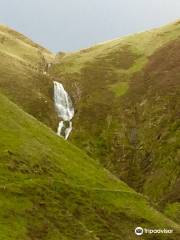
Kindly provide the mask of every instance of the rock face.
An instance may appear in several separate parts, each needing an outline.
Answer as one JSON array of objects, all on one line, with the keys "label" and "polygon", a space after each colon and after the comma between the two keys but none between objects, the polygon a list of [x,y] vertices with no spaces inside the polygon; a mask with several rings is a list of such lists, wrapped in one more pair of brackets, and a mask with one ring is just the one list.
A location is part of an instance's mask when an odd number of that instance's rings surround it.
[{"label": "rock face", "polygon": [[71,121],[74,115],[74,110],[72,102],[70,97],[66,91],[61,83],[54,81],[54,97],[55,107],[58,114],[58,117],[62,119],[64,121],[60,121],[59,124],[58,128],[57,133],[59,136],[62,136],[67,140],[72,130],[72,123]]}]

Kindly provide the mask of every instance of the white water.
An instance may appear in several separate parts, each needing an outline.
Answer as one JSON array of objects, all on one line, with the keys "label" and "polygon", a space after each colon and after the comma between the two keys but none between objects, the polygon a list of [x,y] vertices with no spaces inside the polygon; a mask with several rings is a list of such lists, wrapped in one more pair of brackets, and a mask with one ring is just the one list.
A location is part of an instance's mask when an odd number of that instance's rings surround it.
[{"label": "white water", "polygon": [[60,136],[62,136],[67,140],[72,130],[72,123],[71,121],[74,115],[74,110],[73,105],[71,99],[61,83],[54,81],[54,97],[55,107],[59,117],[59,118],[63,120],[59,122],[59,125],[57,130],[57,134]]}]

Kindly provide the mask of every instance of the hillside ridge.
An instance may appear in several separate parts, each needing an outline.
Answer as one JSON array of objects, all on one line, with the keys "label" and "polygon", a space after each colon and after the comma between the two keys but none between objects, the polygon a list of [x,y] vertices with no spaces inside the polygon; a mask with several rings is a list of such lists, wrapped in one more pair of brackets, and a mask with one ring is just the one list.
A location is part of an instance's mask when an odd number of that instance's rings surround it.
[{"label": "hillside ridge", "polygon": [[[0,122],[0,176],[0,204],[4,206],[0,216],[0,238],[11,240],[28,239],[54,240],[58,239],[69,240],[95,240],[99,239],[116,240],[137,240],[133,230],[137,225],[150,228],[170,227],[178,231],[169,238],[174,240],[178,239],[180,203],[179,180],[180,169],[179,165],[180,120],[179,106],[180,87],[179,83],[180,75],[180,20],[173,24],[158,29],[111,41],[72,53],[62,53],[55,55],[33,43],[25,37],[15,31],[0,27]],[[72,99],[75,110],[75,116],[73,120],[73,130],[68,143],[55,135],[59,120],[54,106],[53,91],[53,80],[62,83]],[[169,239],[168,235],[157,236],[157,239]],[[144,236],[144,239],[153,239],[154,236]]]},{"label": "hillside ridge", "polygon": [[[134,235],[133,230],[138,223],[144,226],[160,226],[172,228],[176,231],[171,238],[175,240],[179,233],[179,226],[162,215],[152,208],[144,197],[138,194],[124,183],[115,178],[99,164],[73,145],[56,136],[54,132],[38,121],[33,117],[20,110],[16,105],[0,94],[0,99],[1,103],[0,108],[0,133],[2,142],[0,145],[0,170],[1,174],[0,181],[0,204],[5,206],[1,212],[0,217],[1,222],[0,237],[8,240],[29,239],[58,239],[64,237],[68,239],[111,239],[111,237],[118,240],[126,238],[130,240],[136,239]],[[120,222],[123,230],[119,228]],[[106,227],[110,224],[112,228]],[[16,220],[14,223],[14,216]]]}]

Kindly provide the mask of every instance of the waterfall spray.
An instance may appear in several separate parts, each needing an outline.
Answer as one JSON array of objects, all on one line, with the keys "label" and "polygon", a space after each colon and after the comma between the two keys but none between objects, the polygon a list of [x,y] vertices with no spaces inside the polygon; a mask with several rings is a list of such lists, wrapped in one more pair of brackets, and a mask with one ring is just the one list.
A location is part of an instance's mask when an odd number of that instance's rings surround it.
[{"label": "waterfall spray", "polygon": [[72,123],[71,121],[74,115],[74,110],[72,102],[70,97],[66,91],[61,83],[54,81],[54,97],[55,107],[59,118],[63,120],[59,122],[59,125],[57,130],[57,134],[60,136],[62,136],[67,140],[72,130]]}]

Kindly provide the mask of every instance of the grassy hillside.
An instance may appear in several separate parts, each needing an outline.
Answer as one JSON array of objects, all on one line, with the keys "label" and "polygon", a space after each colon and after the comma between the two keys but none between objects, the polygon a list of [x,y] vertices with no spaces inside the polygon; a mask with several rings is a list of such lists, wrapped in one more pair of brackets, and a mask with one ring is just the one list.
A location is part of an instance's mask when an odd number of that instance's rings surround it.
[{"label": "grassy hillside", "polygon": [[76,114],[74,120],[74,128],[71,141],[87,152],[93,158],[100,159],[103,165],[138,191],[148,195],[154,203],[158,205],[162,210],[167,207],[168,213],[168,204],[165,208],[166,203],[176,206],[176,213],[173,219],[178,219],[179,210],[178,203],[180,199],[179,185],[180,181],[179,156],[179,107],[180,101],[179,97],[180,85],[179,81],[180,77],[180,21],[161,28],[145,32],[103,43],[87,49],[84,49],[79,52],[57,55],[56,62],[50,70],[51,74],[59,77],[71,94],[73,98],[76,109]]},{"label": "grassy hillside", "polygon": [[61,72],[63,73],[79,73],[82,68],[89,63],[92,63],[96,60],[100,59],[105,60],[106,64],[108,61],[108,68],[112,69],[118,73],[127,74],[133,73],[140,69],[145,65],[148,60],[148,57],[152,55],[157,49],[169,42],[174,40],[178,38],[180,34],[180,21],[168,25],[157,29],[149,30],[149,31],[127,36],[110,41],[104,42],[91,47],[86,49],[82,49],[81,51],[77,52],[70,53],[57,55],[56,59],[57,63],[61,61],[61,66],[57,67],[56,65],[57,73]]},{"label": "grassy hillside", "polygon": [[22,35],[4,26],[0,26],[0,87],[4,94],[5,94],[12,100],[22,107],[23,109],[51,127],[55,128],[57,119],[54,110],[52,86],[52,79],[45,73],[48,68],[48,64],[53,62],[54,55],[47,50],[38,45],[34,43],[30,40]]},{"label": "grassy hillside", "polygon": [[[0,204],[1,208],[0,217],[0,239],[12,240],[32,240],[39,239],[43,240],[68,239],[87,240],[110,239],[114,240],[127,239],[131,240],[136,239],[134,233],[134,229],[137,225],[153,227],[167,227],[175,229],[175,233],[171,236],[167,236],[167,239],[178,239],[179,226],[166,218],[151,207],[143,196],[138,194],[124,183],[120,181],[103,168],[99,164],[77,148],[58,137],[49,129],[29,115],[24,112],[6,98],[0,95],[0,163]],[[166,239],[166,235],[155,238],[158,239]],[[151,235],[151,238],[140,238],[143,239],[154,239]]]},{"label": "grassy hillside", "polygon": [[[133,232],[135,226],[139,225],[151,227],[155,226],[162,227],[175,225],[150,207],[142,195],[147,195],[154,207],[163,212],[166,216],[179,223],[180,203],[180,177],[179,150],[180,134],[179,130],[180,78],[180,21],[176,23],[157,29],[103,43],[79,52],[54,55],[47,50],[20,34],[4,26],[0,26],[0,91],[26,112],[24,112],[1,95],[0,100],[0,147],[1,173],[0,202],[3,208],[0,218],[0,238],[7,239],[64,239],[104,239],[136,239]],[[56,137],[52,131],[25,113],[29,113],[52,129],[56,129],[58,120],[54,109],[53,96],[53,80],[62,82],[72,97],[76,111],[73,121],[73,130],[70,141],[85,151],[89,157],[75,147]],[[117,178],[122,180],[142,194],[138,194]],[[103,169],[102,165],[110,171],[113,175]]]},{"label": "grassy hillside", "polygon": [[24,63],[24,64],[28,64],[32,67],[36,68],[37,66],[43,59],[49,62],[51,62],[53,58],[53,54],[51,52],[37,44],[33,42],[32,41],[21,34],[12,29],[8,28],[7,26],[1,25],[0,26],[0,49],[1,53],[4,53]]}]

